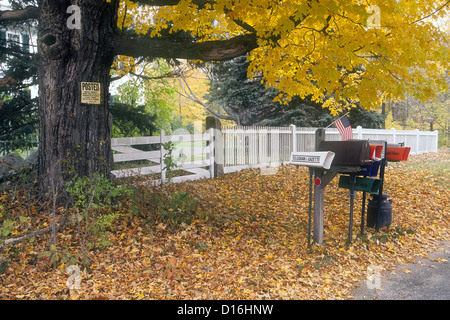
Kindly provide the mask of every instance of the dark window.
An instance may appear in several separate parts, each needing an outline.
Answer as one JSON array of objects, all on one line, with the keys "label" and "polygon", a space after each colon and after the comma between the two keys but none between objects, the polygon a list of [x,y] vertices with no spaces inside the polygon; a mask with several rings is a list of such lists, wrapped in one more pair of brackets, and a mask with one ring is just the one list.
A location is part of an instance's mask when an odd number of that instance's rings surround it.
[{"label": "dark window", "polygon": [[22,37],[21,41],[23,50],[27,52],[30,52],[29,43],[29,35],[25,34],[22,34],[21,37]]}]

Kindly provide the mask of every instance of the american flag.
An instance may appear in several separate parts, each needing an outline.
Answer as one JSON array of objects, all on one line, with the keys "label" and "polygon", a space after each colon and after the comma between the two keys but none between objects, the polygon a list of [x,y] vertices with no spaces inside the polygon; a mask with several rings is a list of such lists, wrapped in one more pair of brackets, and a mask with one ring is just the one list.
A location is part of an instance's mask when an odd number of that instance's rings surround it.
[{"label": "american flag", "polygon": [[345,115],[339,119],[335,121],[335,124],[341,136],[342,141],[346,141],[347,140],[352,139],[352,128],[349,119],[347,115]]}]

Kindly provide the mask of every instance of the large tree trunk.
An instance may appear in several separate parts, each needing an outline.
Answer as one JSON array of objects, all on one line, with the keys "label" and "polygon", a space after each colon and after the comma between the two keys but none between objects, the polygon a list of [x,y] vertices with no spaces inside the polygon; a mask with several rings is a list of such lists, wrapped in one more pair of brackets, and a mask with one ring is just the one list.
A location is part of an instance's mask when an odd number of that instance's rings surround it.
[{"label": "large tree trunk", "polygon": [[[118,1],[107,2],[103,0],[75,0],[70,1],[50,0],[41,0],[40,5],[40,18],[38,40],[40,58],[38,70],[39,81],[40,128],[39,151],[39,182],[42,191],[57,188],[64,188],[66,182],[76,175],[83,176],[98,172],[109,175],[112,163],[111,140],[111,121],[108,110],[108,89],[110,68],[114,57],[111,41],[116,26]],[[101,104],[81,104],[81,82],[96,82],[101,84]],[[71,14],[66,12],[70,5],[77,5],[81,10],[81,23],[79,29],[68,27],[67,22]]]}]

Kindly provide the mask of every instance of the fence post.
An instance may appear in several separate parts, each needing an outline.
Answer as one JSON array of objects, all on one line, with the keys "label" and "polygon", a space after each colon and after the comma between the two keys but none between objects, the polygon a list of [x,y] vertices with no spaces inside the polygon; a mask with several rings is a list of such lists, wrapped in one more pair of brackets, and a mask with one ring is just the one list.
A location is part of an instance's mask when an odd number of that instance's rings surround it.
[{"label": "fence post", "polygon": [[166,152],[163,145],[165,142],[165,133],[164,129],[161,129],[160,140],[160,155],[161,173],[161,184],[164,184],[166,180],[166,170],[164,164],[164,157]]},{"label": "fence post", "polygon": [[290,125],[291,133],[292,151],[292,152],[296,152],[297,150],[297,143],[296,126],[292,124]]},{"label": "fence post", "polygon": [[396,129],[394,128],[391,129],[392,133],[393,139],[392,143],[395,144],[396,144]]},{"label": "fence post", "polygon": [[434,135],[435,141],[434,148],[433,152],[436,152],[437,154],[438,150],[438,130],[434,130],[435,136]]},{"label": "fence post", "polygon": [[356,130],[357,132],[357,139],[363,139],[363,134],[362,130],[363,130],[361,126],[357,126]]},{"label": "fence post", "polygon": [[419,146],[420,137],[420,133],[419,129],[416,129],[414,130],[416,134],[416,153],[414,154],[419,154],[419,149],[420,151]]}]

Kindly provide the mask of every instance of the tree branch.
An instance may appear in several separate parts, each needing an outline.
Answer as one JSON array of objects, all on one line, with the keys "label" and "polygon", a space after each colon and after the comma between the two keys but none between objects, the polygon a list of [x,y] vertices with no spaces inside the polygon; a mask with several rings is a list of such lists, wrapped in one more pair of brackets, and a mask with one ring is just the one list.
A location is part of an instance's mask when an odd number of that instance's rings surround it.
[{"label": "tree branch", "polygon": [[182,41],[178,42],[167,39],[141,38],[117,37],[111,42],[116,55],[124,55],[134,57],[138,57],[143,56],[147,57],[176,58],[209,61],[218,61],[230,59],[239,56],[243,55],[251,51],[257,47],[257,40],[255,35],[251,34],[248,34],[224,40],[220,40],[200,42],[194,42]]},{"label": "tree branch", "polygon": [[18,22],[31,19],[39,19],[39,8],[34,6],[28,6],[27,8],[18,10],[12,10],[0,11],[0,23],[17,22]]},{"label": "tree branch", "polygon": [[427,18],[433,15],[442,9],[449,4],[450,4],[450,0],[449,0],[433,12],[429,14],[428,15],[416,20],[413,22],[411,23],[414,24]]},{"label": "tree branch", "polygon": [[[184,91],[185,95],[184,95],[180,93],[179,94],[187,98],[200,105],[215,116],[221,119],[226,120],[234,120],[234,119],[228,116],[220,114],[212,109],[206,104],[199,99],[193,92],[188,84],[186,79],[184,75],[180,73],[180,80],[179,78],[180,85]],[[186,91],[189,90],[189,92]]]}]

